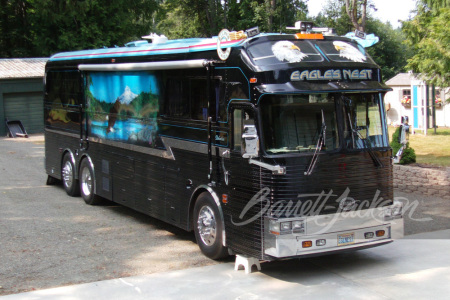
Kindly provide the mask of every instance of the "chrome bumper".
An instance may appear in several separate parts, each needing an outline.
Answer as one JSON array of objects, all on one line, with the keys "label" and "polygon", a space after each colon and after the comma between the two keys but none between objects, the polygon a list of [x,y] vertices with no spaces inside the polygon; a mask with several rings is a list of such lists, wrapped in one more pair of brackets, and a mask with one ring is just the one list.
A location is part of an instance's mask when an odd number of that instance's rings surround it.
[{"label": "chrome bumper", "polygon": [[[278,234],[270,232],[270,223],[275,221],[269,217],[265,217],[264,250],[264,254],[277,258],[319,254],[325,254],[328,252],[334,252],[342,250],[372,247],[382,244],[388,243],[403,237],[403,217],[401,213],[394,216],[390,215],[393,210],[394,205],[398,208],[399,203],[397,203],[391,206],[357,211],[343,212],[327,215],[323,215],[298,218],[276,219],[276,222],[289,222],[303,220],[305,225],[304,233],[296,233],[292,230],[289,232],[281,232]],[[352,236],[353,240],[347,243],[342,243],[344,236]],[[382,236],[377,236],[375,232],[384,230],[385,234]],[[305,244],[310,246],[305,248]],[[370,237],[371,232],[374,236]]]}]

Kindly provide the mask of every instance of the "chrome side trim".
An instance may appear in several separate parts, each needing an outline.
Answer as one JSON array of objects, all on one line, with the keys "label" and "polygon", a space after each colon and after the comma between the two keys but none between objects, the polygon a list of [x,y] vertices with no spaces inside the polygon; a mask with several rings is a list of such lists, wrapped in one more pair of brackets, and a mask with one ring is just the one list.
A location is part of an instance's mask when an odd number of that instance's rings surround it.
[{"label": "chrome side trim", "polygon": [[[223,225],[222,232],[222,242],[224,247],[226,247],[226,235],[224,217],[222,208],[220,202],[219,198],[215,192],[210,186],[206,185],[201,185],[196,188],[192,194],[190,201],[191,204],[195,199],[194,200],[193,197],[197,192],[200,189],[204,189],[208,191],[213,198],[218,208],[221,220]],[[190,215],[189,218],[190,220]]]},{"label": "chrome side trim", "polygon": [[49,129],[50,128],[45,128],[45,132],[53,133],[67,136],[72,137],[79,139],[80,138],[80,134],[78,133],[72,133],[59,130]]},{"label": "chrome side trim", "polygon": [[175,160],[175,158],[172,152],[169,148],[166,150],[151,148],[136,145],[107,140],[106,139],[102,139],[95,137],[89,137],[89,142],[92,142],[107,145],[113,146],[124,149],[129,150],[160,157],[166,159]]},{"label": "chrome side trim", "polygon": [[206,67],[208,61],[204,59],[198,59],[194,60],[168,61],[155,62],[137,63],[128,63],[106,64],[80,64],[78,67],[79,70],[84,71],[129,71],[152,70],[163,70],[184,69],[201,68]]},{"label": "chrome side trim", "polygon": [[272,165],[256,160],[250,158],[249,160],[249,164],[254,164],[263,168],[270,170],[275,175],[282,175],[286,174],[286,168],[279,165]]},{"label": "chrome side trim", "polygon": [[[189,151],[198,153],[207,154],[208,152],[208,145],[206,144],[195,142],[182,140],[174,138],[165,137],[161,137],[162,140],[165,146],[169,148],[174,148]],[[226,151],[219,151],[219,156],[229,158],[229,150],[228,151],[228,157]],[[213,146],[212,156],[216,156],[215,152],[216,152],[214,148],[219,148],[219,150],[225,149],[229,148],[223,147]]]},{"label": "chrome side trim", "polygon": [[80,160],[80,163],[83,159],[87,159],[91,167],[93,172],[94,182],[94,188],[93,193],[96,194],[96,189],[97,185],[95,173],[95,169],[94,164],[92,160],[88,154],[83,154]]}]

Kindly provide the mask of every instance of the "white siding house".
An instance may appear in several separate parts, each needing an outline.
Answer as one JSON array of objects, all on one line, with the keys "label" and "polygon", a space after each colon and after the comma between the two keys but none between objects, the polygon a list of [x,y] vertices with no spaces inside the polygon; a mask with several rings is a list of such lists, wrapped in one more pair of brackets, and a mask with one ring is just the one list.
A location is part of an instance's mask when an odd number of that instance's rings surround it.
[{"label": "white siding house", "polygon": [[[402,116],[407,116],[409,120],[409,124],[414,129],[424,129],[427,123],[426,102],[426,85],[424,81],[416,78],[411,74],[407,73],[400,73],[385,83],[394,90],[387,93],[385,97],[385,102],[387,111],[388,125],[396,125],[400,124]],[[436,103],[436,125],[439,127],[450,127],[450,104],[445,102],[445,99],[449,98],[448,88],[443,89],[436,87],[436,98],[432,101]],[[429,128],[432,128],[432,108],[430,103],[428,116],[429,120]],[[429,98],[432,98],[430,86],[429,91]]]}]

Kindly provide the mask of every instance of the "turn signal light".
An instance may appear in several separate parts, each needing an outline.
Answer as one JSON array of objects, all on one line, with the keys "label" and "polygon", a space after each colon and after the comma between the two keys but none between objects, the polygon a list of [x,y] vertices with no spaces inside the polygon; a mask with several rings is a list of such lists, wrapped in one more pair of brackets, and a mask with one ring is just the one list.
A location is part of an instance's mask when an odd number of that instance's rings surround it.
[{"label": "turn signal light", "polygon": [[312,241],[304,241],[303,240],[302,245],[303,248],[307,248],[312,247]]},{"label": "turn signal light", "polygon": [[226,194],[222,194],[222,203],[226,204],[227,202],[228,204],[228,195]]},{"label": "turn signal light", "polygon": [[257,83],[257,78],[250,78],[249,82],[250,80],[250,83]]},{"label": "turn signal light", "polygon": [[377,232],[376,230],[376,235],[377,237],[381,237],[385,235],[385,230],[378,230]]}]

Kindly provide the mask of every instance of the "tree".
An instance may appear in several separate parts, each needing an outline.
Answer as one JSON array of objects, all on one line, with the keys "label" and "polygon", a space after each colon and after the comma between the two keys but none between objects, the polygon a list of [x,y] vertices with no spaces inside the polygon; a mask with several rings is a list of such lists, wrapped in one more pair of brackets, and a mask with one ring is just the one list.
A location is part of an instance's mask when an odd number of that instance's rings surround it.
[{"label": "tree", "polygon": [[420,77],[428,83],[443,87],[450,87],[450,28],[447,23],[450,18],[450,0],[421,0],[418,4],[417,15],[411,20],[403,23],[403,31],[406,36],[405,44],[415,50],[415,55],[408,60],[407,67],[414,72],[419,74]]},{"label": "tree", "polygon": [[[365,30],[366,25],[367,9],[367,0],[345,0],[345,4],[347,15],[348,15],[353,26],[356,29],[364,32]],[[360,7],[360,9],[357,8]]]},{"label": "tree", "polygon": [[413,56],[413,51],[403,43],[405,37],[401,30],[402,29],[393,29],[390,23],[384,23],[379,20],[371,18],[367,18],[366,31],[374,34],[379,37],[379,42],[371,47],[367,48],[367,51],[379,66],[380,66],[384,80],[391,78],[400,72],[406,71],[405,67],[407,63],[407,59]]},{"label": "tree", "polygon": [[[367,51],[382,70],[383,78],[388,79],[400,72],[405,70],[406,60],[412,56],[412,50],[402,43],[404,36],[400,30],[394,30],[390,23],[384,23],[371,17],[369,12],[376,8],[368,1],[368,7],[370,10],[366,12],[365,31],[369,33],[373,33],[380,38],[379,42],[373,46],[367,49]],[[335,29],[338,35],[344,35],[354,29],[354,25],[349,17],[344,0],[329,0],[321,13],[316,17],[315,21],[316,25]]]},{"label": "tree", "polygon": [[33,37],[32,32],[32,25],[29,18],[31,6],[30,1],[22,0],[0,0],[1,11],[0,12],[0,57],[25,57],[34,55],[32,41]]}]

